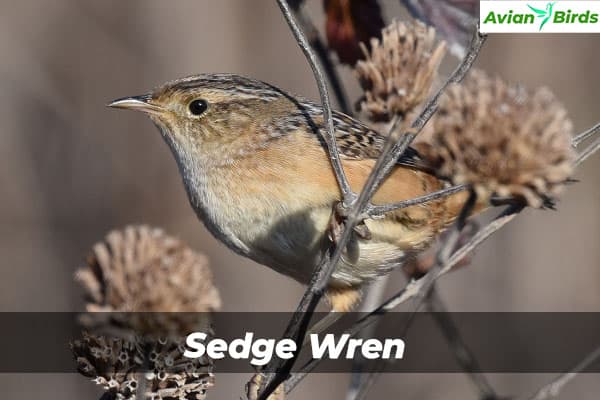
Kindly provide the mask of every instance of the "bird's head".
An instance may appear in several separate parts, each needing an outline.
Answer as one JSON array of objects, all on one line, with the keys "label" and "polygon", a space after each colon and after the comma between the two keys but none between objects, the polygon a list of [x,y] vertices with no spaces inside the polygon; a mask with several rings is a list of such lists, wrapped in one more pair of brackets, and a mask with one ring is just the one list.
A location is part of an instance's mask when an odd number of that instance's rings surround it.
[{"label": "bird's head", "polygon": [[140,111],[148,115],[158,127],[166,141],[173,147],[195,148],[199,151],[216,151],[229,143],[240,142],[240,138],[248,136],[248,142],[256,141],[252,137],[264,131],[278,115],[284,115],[291,103],[284,92],[266,83],[232,74],[202,74],[169,82],[144,95],[121,98],[111,102],[108,106],[118,108]]}]

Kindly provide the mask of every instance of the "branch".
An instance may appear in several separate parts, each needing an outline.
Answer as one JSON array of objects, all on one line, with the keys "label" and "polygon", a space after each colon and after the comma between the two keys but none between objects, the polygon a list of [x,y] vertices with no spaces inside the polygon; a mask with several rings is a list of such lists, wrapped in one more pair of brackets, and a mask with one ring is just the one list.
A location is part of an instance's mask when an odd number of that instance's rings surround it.
[{"label": "branch", "polygon": [[575,162],[575,166],[579,165],[593,154],[600,149],[600,138],[597,138],[594,142],[580,153],[577,158]]},{"label": "branch", "polygon": [[298,9],[294,10],[294,14],[298,22],[306,36],[311,46],[319,58],[326,73],[330,84],[335,96],[340,109],[344,113],[351,116],[352,112],[346,94],[329,53],[327,48],[321,39],[317,30],[311,21],[310,16],[303,11],[303,7],[301,5]]},{"label": "branch", "polygon": [[469,377],[478,390],[480,399],[498,399],[497,395],[489,382],[483,374],[481,367],[472,353],[463,340],[457,327],[451,317],[447,314],[447,310],[443,301],[439,296],[437,290],[433,287],[427,299],[427,304],[428,308],[447,341],[458,363]]},{"label": "branch", "polygon": [[[379,304],[383,301],[384,292],[391,275],[385,275],[372,283],[367,289],[359,311],[363,313],[372,311]],[[352,371],[349,385],[346,396],[346,400],[356,400],[362,387],[364,387],[364,380],[365,376],[364,371],[367,360],[359,354],[358,357],[354,358],[352,364]],[[377,323],[373,323],[360,332],[360,338],[366,339],[372,337],[377,328]]]},{"label": "branch", "polygon": [[598,359],[600,359],[600,347],[598,347],[589,354],[570,371],[559,376],[549,383],[538,390],[529,400],[542,400],[557,397],[562,389],[567,384],[579,373],[583,372],[584,370]]},{"label": "branch", "polygon": [[344,203],[350,203],[354,200],[356,196],[352,191],[342,166],[335,138],[335,128],[333,122],[331,106],[326,83],[317,59],[314,53],[311,49],[306,37],[295,18],[287,1],[288,0],[276,0],[297,42],[309,63],[315,78],[319,91],[328,133],[325,137],[331,163],[339,186],[343,196]]},{"label": "branch", "polygon": [[437,191],[418,197],[400,202],[376,206],[372,205],[367,208],[367,214],[370,218],[374,218],[382,216],[387,213],[400,209],[433,201],[449,196],[467,189],[469,185],[465,184],[457,185]]},{"label": "branch", "polygon": [[594,126],[583,132],[575,136],[572,140],[572,146],[576,148],[582,142],[590,138],[596,134],[600,132],[600,123],[599,123]]}]

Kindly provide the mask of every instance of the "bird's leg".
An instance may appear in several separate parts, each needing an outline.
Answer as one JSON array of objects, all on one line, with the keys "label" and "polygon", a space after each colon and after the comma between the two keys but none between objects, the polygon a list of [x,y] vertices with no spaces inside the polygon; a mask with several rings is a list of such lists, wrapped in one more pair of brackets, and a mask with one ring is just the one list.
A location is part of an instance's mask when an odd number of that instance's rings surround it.
[{"label": "bird's leg", "polygon": [[[347,209],[341,206],[342,202],[336,202],[333,206],[332,212],[329,224],[329,238],[333,244],[337,244],[337,240],[340,236],[343,230],[345,225],[345,221],[347,217]],[[354,227],[354,232],[362,239],[366,240],[370,240],[372,236],[370,231],[363,220]]]}]

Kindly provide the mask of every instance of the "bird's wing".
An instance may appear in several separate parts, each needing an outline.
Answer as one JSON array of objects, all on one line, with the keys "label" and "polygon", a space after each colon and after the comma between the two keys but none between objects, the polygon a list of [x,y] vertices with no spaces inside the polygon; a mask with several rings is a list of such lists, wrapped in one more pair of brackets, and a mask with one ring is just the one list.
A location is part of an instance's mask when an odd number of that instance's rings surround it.
[{"label": "bird's wing", "polygon": [[[333,111],[332,113],[336,134],[336,140],[341,158],[351,160],[378,159],[387,138],[359,121],[341,112]],[[327,130],[323,117],[322,109],[320,106],[308,101],[303,101],[300,103],[304,116],[310,116],[309,124],[313,124],[314,130],[318,131],[319,139],[324,142],[324,136]],[[414,148],[408,147],[396,164],[429,172],[430,170]]]},{"label": "bird's wing", "polygon": [[545,10],[541,10],[531,6],[528,4],[527,6],[540,17],[542,17],[546,15],[546,11]]}]

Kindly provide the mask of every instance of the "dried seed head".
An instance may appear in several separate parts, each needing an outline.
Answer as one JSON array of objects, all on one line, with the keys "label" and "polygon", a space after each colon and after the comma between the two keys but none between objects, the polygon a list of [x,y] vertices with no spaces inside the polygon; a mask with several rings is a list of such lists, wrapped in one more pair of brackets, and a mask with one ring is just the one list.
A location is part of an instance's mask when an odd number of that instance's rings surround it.
[{"label": "dried seed head", "polygon": [[[83,338],[72,343],[71,348],[81,373],[103,387],[106,391],[103,398],[122,399],[134,399],[139,385],[137,379],[146,380],[144,398],[161,399],[204,399],[208,388],[213,387],[212,362],[209,358],[190,359],[183,356],[185,349],[182,334],[201,329],[211,337],[210,312],[220,309],[219,293],[212,283],[212,275],[205,257],[193,251],[179,240],[166,235],[162,230],[140,225],[109,233],[105,240],[95,245],[86,266],[78,271],[76,276],[86,291],[88,313],[83,323],[102,332],[84,333]],[[110,311],[110,313],[94,313],[99,311]],[[139,372],[147,372],[143,378]]]},{"label": "dried seed head", "polygon": [[[132,348],[132,353],[109,347],[94,346],[89,351],[91,355],[85,358],[94,365],[92,358],[104,357],[113,360],[109,365],[119,371],[126,370],[115,366],[115,362],[135,363],[146,358],[152,363],[158,363],[160,352],[169,341],[196,330],[211,332],[211,312],[220,309],[220,297],[212,282],[212,275],[205,257],[193,251],[181,241],[166,235],[162,230],[141,226],[132,226],[120,231],[111,231],[104,240],[95,245],[86,266],[77,272],[76,277],[82,284],[86,292],[88,314],[79,318],[84,326],[94,332],[94,340],[107,333],[116,340],[131,340],[139,336],[148,342],[147,353],[141,354]],[[112,355],[98,353],[99,349],[112,350]],[[166,360],[170,363],[174,357],[168,356]]]},{"label": "dried seed head", "polygon": [[355,70],[365,95],[357,102],[357,108],[367,114],[368,118],[375,122],[388,122],[396,115],[403,117],[421,105],[429,93],[437,74],[437,70],[446,50],[445,42],[436,43],[435,36],[435,30],[419,22],[409,23],[394,22],[382,31],[382,40],[371,39],[371,48],[370,52],[362,45],[366,60],[357,62]]},{"label": "dried seed head", "polygon": [[429,144],[419,148],[425,157],[437,168],[439,175],[449,177],[454,184],[472,183],[480,196],[488,197],[492,195],[515,198],[532,207],[541,207],[550,203],[573,172],[574,151],[571,146],[572,125],[564,108],[547,88],[541,88],[532,93],[519,86],[511,86],[498,79],[491,79],[481,71],[472,71],[463,84],[450,86],[441,101],[439,109],[425,127],[424,138]]},{"label": "dried seed head", "polygon": [[[168,341],[164,344],[154,343],[150,351],[156,354],[152,361],[148,360],[148,364],[144,369],[144,362],[143,349],[146,345],[136,339],[108,338],[84,333],[83,338],[71,343],[71,348],[77,362],[79,372],[84,376],[92,378],[94,382],[105,390],[104,399],[132,400],[136,398],[137,391],[140,386],[138,379],[145,379],[145,394],[144,398],[172,400],[201,400],[205,398],[207,390],[214,385],[214,376],[212,372],[212,362],[208,358],[192,360],[184,357],[178,342]],[[167,365],[167,361],[173,364]]]},{"label": "dried seed head", "polygon": [[88,311],[157,312],[208,312],[218,310],[221,304],[219,294],[212,281],[212,276],[206,257],[192,250],[181,241],[165,234],[162,230],[145,226],[130,226],[121,231],[111,231],[103,241],[94,245],[92,253],[87,260],[87,266],[77,271],[76,278],[83,286],[86,292]]}]

